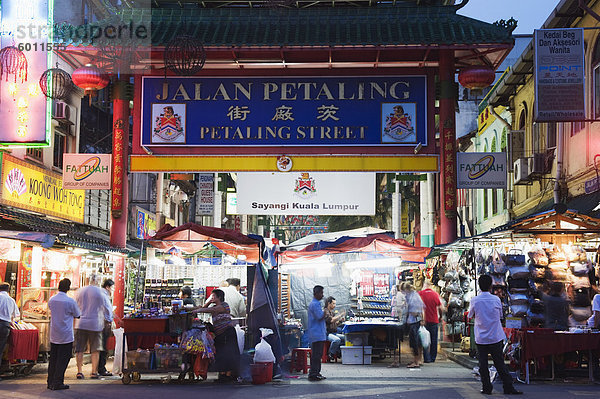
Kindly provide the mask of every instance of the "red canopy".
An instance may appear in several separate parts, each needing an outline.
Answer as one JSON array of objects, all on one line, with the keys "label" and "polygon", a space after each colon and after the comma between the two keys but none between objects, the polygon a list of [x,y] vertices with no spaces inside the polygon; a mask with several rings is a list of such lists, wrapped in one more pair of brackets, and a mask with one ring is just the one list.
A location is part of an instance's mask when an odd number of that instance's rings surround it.
[{"label": "red canopy", "polygon": [[193,223],[187,223],[175,228],[168,224],[164,225],[153,237],[148,240],[149,244],[159,249],[166,250],[176,247],[187,253],[194,253],[200,251],[207,242],[231,256],[245,255],[247,262],[256,263],[259,259],[259,243],[258,241],[236,231],[227,229],[203,226]]},{"label": "red canopy", "polygon": [[382,255],[392,257],[400,257],[403,261],[425,263],[425,258],[429,253],[432,248],[426,247],[417,247],[413,246],[407,241],[403,239],[395,239],[386,234],[374,234],[366,237],[350,238],[337,245],[320,250],[312,250],[316,244],[311,245],[300,251],[286,251],[281,254],[281,263],[293,262],[302,258],[314,258],[331,253],[358,252],[375,252]]}]

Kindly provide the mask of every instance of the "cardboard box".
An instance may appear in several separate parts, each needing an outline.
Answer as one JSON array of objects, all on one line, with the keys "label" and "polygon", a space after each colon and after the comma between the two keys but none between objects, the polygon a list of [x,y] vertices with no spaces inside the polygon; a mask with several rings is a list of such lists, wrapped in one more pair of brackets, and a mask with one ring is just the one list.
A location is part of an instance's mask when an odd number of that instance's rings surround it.
[{"label": "cardboard box", "polygon": [[350,364],[354,365],[361,364],[359,365],[366,364],[364,365],[371,364],[372,346],[341,346],[342,356],[342,364]]}]

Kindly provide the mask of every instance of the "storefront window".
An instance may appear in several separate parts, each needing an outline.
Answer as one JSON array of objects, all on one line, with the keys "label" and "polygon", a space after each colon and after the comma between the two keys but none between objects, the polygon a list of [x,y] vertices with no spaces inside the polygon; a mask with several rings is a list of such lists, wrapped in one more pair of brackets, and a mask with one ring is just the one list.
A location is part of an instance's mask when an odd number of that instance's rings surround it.
[{"label": "storefront window", "polygon": [[63,155],[65,152],[67,146],[66,145],[67,137],[65,133],[55,129],[54,139],[53,154],[53,166],[57,168],[62,169],[63,165]]}]

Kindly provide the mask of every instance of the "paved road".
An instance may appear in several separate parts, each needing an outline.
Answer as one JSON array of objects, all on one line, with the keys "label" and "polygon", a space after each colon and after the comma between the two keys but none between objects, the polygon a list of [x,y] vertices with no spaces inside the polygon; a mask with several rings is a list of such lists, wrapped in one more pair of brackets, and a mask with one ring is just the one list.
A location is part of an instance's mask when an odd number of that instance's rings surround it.
[{"label": "paved road", "polygon": [[[162,383],[158,375],[144,375],[141,382],[124,385],[118,377],[109,377],[103,380],[75,380],[74,358],[66,375],[66,382],[72,388],[64,391],[47,391],[43,365],[37,365],[33,374],[27,377],[7,378],[0,381],[0,398],[22,398],[26,399],[49,398],[65,398],[140,399],[159,398],[164,399],[209,397],[213,399],[239,398],[244,399],[284,398],[289,399],[384,398],[422,398],[426,399],[441,398],[484,398],[479,392],[480,386],[468,369],[447,360],[425,365],[419,370],[403,368],[387,369],[388,362],[378,362],[369,366],[356,366],[336,364],[323,365],[323,374],[329,378],[323,382],[309,382],[303,374],[294,372],[293,378],[284,378],[280,381],[262,385],[224,385],[213,382],[217,375],[210,373],[207,381],[192,383]],[[518,388],[526,393],[525,397],[538,399],[559,398],[600,398],[600,386],[585,384],[540,384],[526,386],[519,384]],[[501,385],[496,385],[496,398],[504,397],[501,393]],[[90,366],[86,364],[84,371],[88,373]]]}]

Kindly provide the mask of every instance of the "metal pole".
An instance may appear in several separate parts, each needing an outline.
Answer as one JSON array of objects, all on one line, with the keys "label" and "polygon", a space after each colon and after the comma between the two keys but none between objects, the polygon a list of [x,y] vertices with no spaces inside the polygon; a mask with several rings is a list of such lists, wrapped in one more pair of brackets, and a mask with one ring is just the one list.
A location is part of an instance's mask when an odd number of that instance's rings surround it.
[{"label": "metal pole", "polygon": [[475,259],[476,259],[475,248],[475,240],[473,237],[472,241],[473,245],[473,262],[475,281],[475,285],[474,283],[475,289],[475,295],[477,295],[477,287],[478,283],[477,278],[477,265]]},{"label": "metal pole", "polygon": [[140,255],[139,257],[137,270],[135,282],[134,297],[134,304],[133,309],[135,313],[135,311],[137,307],[137,297],[138,291],[139,281],[141,270],[141,265],[143,253],[144,245],[144,240],[142,240],[140,251]]}]

